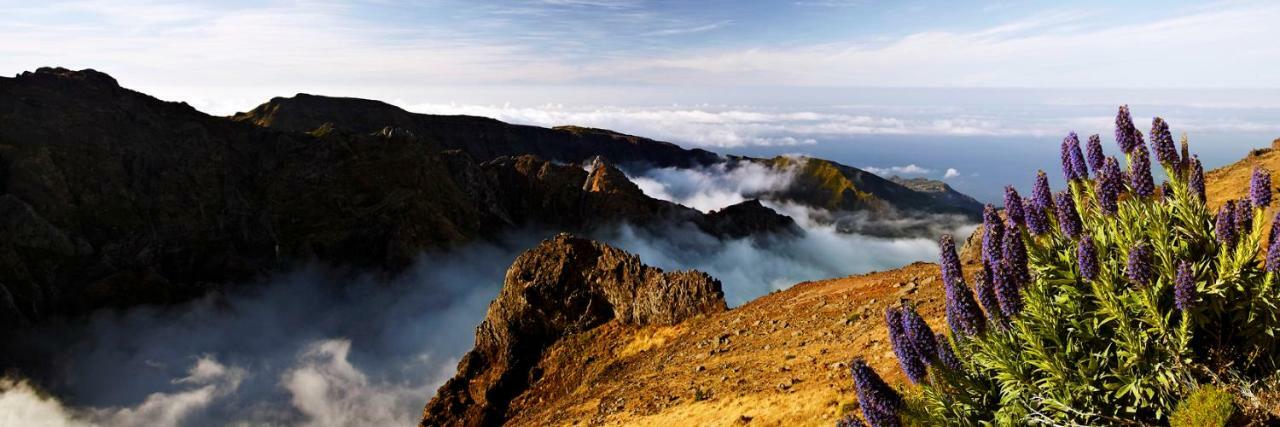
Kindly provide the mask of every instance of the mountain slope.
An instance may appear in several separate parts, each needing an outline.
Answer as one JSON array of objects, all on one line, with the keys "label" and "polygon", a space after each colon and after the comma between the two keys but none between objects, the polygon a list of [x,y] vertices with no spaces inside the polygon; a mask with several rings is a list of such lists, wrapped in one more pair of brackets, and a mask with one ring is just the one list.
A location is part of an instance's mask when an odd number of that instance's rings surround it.
[{"label": "mountain slope", "polygon": [[[113,78],[99,72],[46,68],[0,80],[0,212],[10,213],[0,225],[0,318],[17,325],[63,314],[75,316],[97,308],[169,303],[191,298],[230,283],[246,282],[257,275],[315,261],[335,266],[394,273],[422,253],[525,228],[584,231],[619,222],[647,224],[688,221],[714,235],[734,218],[711,218],[695,210],[646,196],[609,163],[597,162],[590,171],[529,155],[503,156],[479,162],[463,151],[447,150],[402,128],[384,127],[365,133],[323,125],[304,133],[263,128],[254,124],[206,115],[184,104],[166,102],[120,87]],[[775,213],[770,223],[791,232],[790,220]]]},{"label": "mountain slope", "polygon": [[827,160],[809,157],[779,156],[769,159],[736,158],[734,160],[756,162],[777,170],[796,170],[796,176],[791,186],[775,195],[779,199],[834,211],[869,211],[875,213],[914,213],[955,214],[973,217],[975,213],[980,213],[982,205],[970,197],[958,193],[942,182],[923,179],[907,180],[883,178],[866,171]]},{"label": "mountain slope", "polygon": [[[882,327],[883,309],[902,297],[914,299],[934,328],[942,328],[942,295],[935,264],[918,263],[893,271],[800,284],[728,311],[713,311],[672,323],[643,324],[621,321],[606,321],[555,339],[536,353],[542,356],[533,362],[519,392],[507,395],[505,414],[489,423],[517,426],[568,425],[614,425],[657,426],[682,425],[829,425],[855,402],[847,364],[854,354],[861,354],[892,383],[903,381]],[[468,355],[459,366],[459,372],[428,405],[423,425],[479,425],[474,417],[460,409],[476,407],[477,402],[457,400],[466,383],[472,397],[490,380],[475,357]],[[513,284],[511,276],[522,276],[528,264],[519,262],[510,269],[504,295],[515,294],[507,288],[530,286],[528,279]],[[524,329],[503,329],[503,336],[541,335],[541,326]],[[545,299],[541,311],[556,312],[563,310],[561,299]],[[477,341],[495,341],[488,327],[477,328]],[[507,304],[502,296],[490,307],[490,320]],[[493,353],[485,343],[473,351],[483,354]],[[557,286],[563,281],[549,280],[543,287]],[[529,253],[547,252],[547,243]],[[562,246],[560,239],[549,247]],[[442,411],[449,406],[458,412]]]}]

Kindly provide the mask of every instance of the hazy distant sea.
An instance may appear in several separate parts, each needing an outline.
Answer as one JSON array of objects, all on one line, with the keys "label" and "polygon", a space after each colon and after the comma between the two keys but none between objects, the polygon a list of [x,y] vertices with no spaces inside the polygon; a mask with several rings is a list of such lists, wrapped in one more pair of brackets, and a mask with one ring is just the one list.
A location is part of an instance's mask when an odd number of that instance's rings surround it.
[{"label": "hazy distant sea", "polygon": [[1116,153],[1113,130],[1117,106],[1128,103],[1140,130],[1148,134],[1152,117],[1159,115],[1168,121],[1176,137],[1185,132],[1207,168],[1224,165],[1244,156],[1250,148],[1265,147],[1280,136],[1280,90],[1190,89],[1167,90],[1079,89],[793,89],[761,88],[724,94],[708,88],[686,90],[639,88],[629,91],[612,88],[604,103],[579,93],[569,102],[484,104],[461,102],[394,102],[413,111],[440,114],[469,114],[493,117],[510,122],[546,126],[570,124],[604,128],[729,154],[768,156],[780,154],[808,154],[863,168],[879,169],[881,174],[945,179],[956,188],[984,201],[1000,201],[1004,184],[1028,187],[1037,169],[1045,169],[1053,180],[1060,181],[1059,144],[1070,130],[1084,138],[1093,133],[1100,134],[1106,151]]}]

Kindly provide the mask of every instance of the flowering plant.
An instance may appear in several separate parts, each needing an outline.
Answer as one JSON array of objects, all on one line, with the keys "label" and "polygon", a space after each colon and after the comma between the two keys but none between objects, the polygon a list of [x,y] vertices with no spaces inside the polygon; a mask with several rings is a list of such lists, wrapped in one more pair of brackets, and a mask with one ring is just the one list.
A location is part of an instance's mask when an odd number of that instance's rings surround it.
[{"label": "flowering plant", "polygon": [[[1126,107],[1120,107],[1115,134],[1124,158],[1104,157],[1097,134],[1088,138],[1086,157],[1074,132],[1063,141],[1061,153],[1067,188],[1054,195],[1042,170],[1036,177],[1031,199],[1023,201],[1014,188],[1006,188],[1004,217],[989,205],[984,216],[981,267],[968,286],[951,235],[941,238],[941,270],[946,297],[946,318],[950,336],[933,333],[909,304],[886,312],[894,352],[917,392],[899,396],[863,363],[855,363],[855,387],[868,422],[874,426],[896,426],[909,419],[928,425],[1096,425],[1101,424],[1142,425],[1167,423],[1178,402],[1201,385],[1218,382],[1224,373],[1255,380],[1276,372],[1280,340],[1280,255],[1279,224],[1270,227],[1265,260],[1258,260],[1264,231],[1259,217],[1271,202],[1271,181],[1267,171],[1255,169],[1248,198],[1228,203],[1212,215],[1205,204],[1204,171],[1197,157],[1189,155],[1185,136],[1179,154],[1165,120],[1155,119],[1151,132],[1154,155],[1150,154]],[[1150,170],[1153,156],[1169,178],[1158,194]]]}]

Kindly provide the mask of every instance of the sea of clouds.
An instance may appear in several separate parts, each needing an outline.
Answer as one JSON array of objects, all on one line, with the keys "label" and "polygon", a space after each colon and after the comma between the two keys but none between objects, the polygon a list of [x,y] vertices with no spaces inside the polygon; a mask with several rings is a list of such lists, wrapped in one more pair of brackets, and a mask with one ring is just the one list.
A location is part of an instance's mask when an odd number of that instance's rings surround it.
[{"label": "sea of clouds", "polygon": [[[488,303],[498,294],[507,267],[520,252],[555,234],[552,230],[516,232],[499,241],[478,243],[445,253],[424,253],[412,268],[393,280],[341,276],[316,266],[270,278],[258,284],[169,308],[141,307],[119,312],[102,312],[85,321],[35,331],[18,350],[50,355],[51,370],[34,374],[35,382],[11,378],[0,381],[0,425],[292,425],[325,426],[414,424],[437,387],[454,374],[458,359],[473,345],[474,329],[484,318]],[[834,225],[821,221],[821,212],[795,205],[770,202],[766,205],[792,216],[805,232],[800,236],[766,236],[721,240],[690,226],[648,227],[618,226],[600,230],[590,236],[639,255],[644,262],[667,269],[699,269],[720,279],[731,307],[799,282],[885,269],[936,257],[935,238],[880,238],[838,232]],[[632,175],[646,194],[710,212],[790,184],[791,173],[750,165],[737,168],[653,169]]]}]

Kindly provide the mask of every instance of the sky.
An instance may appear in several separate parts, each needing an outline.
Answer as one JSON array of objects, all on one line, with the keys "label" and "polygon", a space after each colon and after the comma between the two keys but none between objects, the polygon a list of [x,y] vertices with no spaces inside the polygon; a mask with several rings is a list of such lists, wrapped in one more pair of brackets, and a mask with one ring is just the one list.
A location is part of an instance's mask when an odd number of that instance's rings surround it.
[{"label": "sky", "polygon": [[[1074,2],[801,0],[761,1],[524,0],[518,1],[208,1],[174,2],[81,0],[40,2],[0,0],[0,75],[12,75],[46,65],[96,69],[111,74],[125,86],[168,100],[186,102],[210,114],[227,115],[250,109],[273,97],[307,93],[379,99],[421,113],[482,115],[517,123],[550,126],[571,124],[606,128],[737,155],[819,154],[847,164],[887,173],[945,179],[983,199],[996,195],[1007,175],[977,179],[975,171],[991,165],[948,160],[965,156],[954,147],[1054,147],[1068,131],[1108,135],[1117,105],[1131,104],[1139,123],[1161,114],[1176,130],[1210,142],[1203,156],[1210,165],[1221,164],[1280,135],[1280,41],[1280,3],[1260,1],[1086,1]],[[928,163],[894,154],[888,147],[922,142],[918,155],[946,154]],[[1026,164],[1011,170],[1026,176],[1039,166]]]},{"label": "sky", "polygon": [[483,2],[436,0],[150,2],[88,0],[39,2],[0,0],[5,17],[0,24],[0,73],[13,74],[45,65],[98,69],[112,74],[127,85],[224,113],[253,106],[270,94],[320,90],[381,98],[413,92],[425,101],[475,103],[598,103],[646,88],[662,89],[621,101],[628,103],[680,98],[683,87],[695,87],[699,93],[747,92],[751,94],[682,102],[725,102],[783,97],[788,88],[941,87],[1106,88],[1280,88],[1280,61],[1280,5],[1270,2],[1069,2],[939,1],[876,2],[855,0],[739,1],[543,0]]}]

